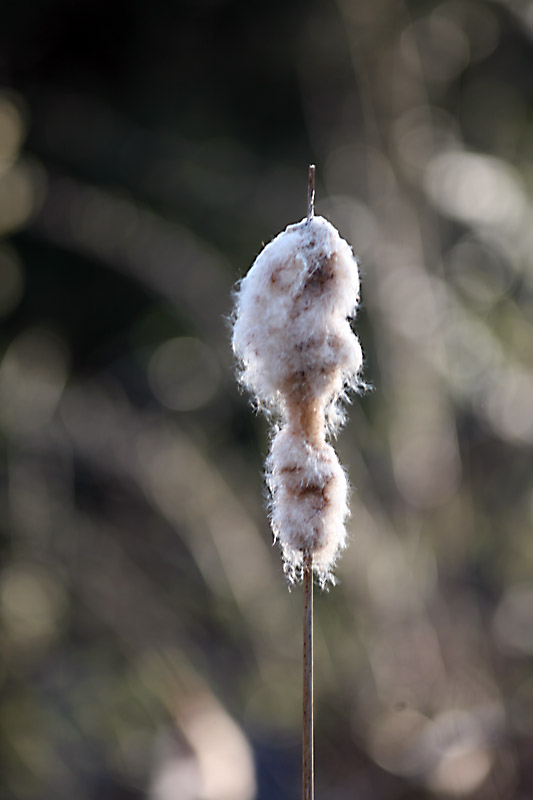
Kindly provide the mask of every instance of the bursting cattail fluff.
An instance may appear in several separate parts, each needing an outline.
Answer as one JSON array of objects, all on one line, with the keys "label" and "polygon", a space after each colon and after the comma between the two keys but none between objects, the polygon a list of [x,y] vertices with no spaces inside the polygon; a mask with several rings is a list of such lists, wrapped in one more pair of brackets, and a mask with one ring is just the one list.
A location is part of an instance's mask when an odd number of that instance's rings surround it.
[{"label": "bursting cattail fluff", "polygon": [[344,418],[339,404],[347,389],[356,387],[362,363],[361,347],[350,326],[359,298],[359,278],[357,265],[350,248],[331,223],[321,217],[312,217],[288,227],[264,248],[238,287],[232,340],[234,352],[239,361],[241,383],[255,396],[257,403],[275,411],[280,421],[274,433],[266,468],[266,477],[271,497],[271,522],[275,539],[279,540],[288,574],[292,580],[301,573],[304,552],[312,553],[314,570],[322,582],[332,577],[331,570],[339,553],[346,545],[345,521],[348,515],[346,476],[326,436],[338,428]]}]

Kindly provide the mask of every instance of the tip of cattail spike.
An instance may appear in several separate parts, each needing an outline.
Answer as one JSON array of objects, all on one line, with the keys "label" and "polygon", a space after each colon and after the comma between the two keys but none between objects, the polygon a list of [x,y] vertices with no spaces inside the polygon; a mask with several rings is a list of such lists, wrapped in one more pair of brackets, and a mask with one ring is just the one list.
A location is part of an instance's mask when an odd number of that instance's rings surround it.
[{"label": "tip of cattail spike", "polygon": [[313,219],[314,213],[315,187],[315,164],[309,165],[308,182],[308,195],[307,218],[307,222],[309,222]]}]

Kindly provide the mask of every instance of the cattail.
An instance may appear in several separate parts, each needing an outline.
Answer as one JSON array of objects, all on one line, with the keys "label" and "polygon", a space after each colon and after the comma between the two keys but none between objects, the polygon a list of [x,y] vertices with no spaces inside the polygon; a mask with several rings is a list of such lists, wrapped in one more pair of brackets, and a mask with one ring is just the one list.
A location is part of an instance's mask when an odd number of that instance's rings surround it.
[{"label": "cattail", "polygon": [[345,521],[348,515],[347,478],[327,437],[338,429],[343,420],[341,402],[348,389],[357,387],[362,361],[361,347],[350,326],[359,301],[359,278],[357,265],[350,247],[327,219],[313,216],[311,201],[308,218],[289,226],[264,248],[238,287],[233,332],[233,350],[239,361],[241,382],[255,397],[258,406],[274,411],[279,421],[275,429],[266,468],[266,478],[271,498],[271,522],[274,536],[281,546],[286,570],[291,580],[301,576],[306,554],[312,555],[312,568],[322,584],[332,579],[332,569],[339,553],[346,545]]}]

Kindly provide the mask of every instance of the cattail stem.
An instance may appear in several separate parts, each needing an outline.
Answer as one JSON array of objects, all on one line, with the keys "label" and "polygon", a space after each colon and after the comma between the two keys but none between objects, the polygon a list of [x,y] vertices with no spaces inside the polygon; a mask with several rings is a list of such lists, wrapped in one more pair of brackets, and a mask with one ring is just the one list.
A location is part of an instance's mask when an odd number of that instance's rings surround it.
[{"label": "cattail stem", "polygon": [[[304,552],[303,565],[303,720],[302,765],[302,794],[303,800],[314,800],[314,719],[313,696],[313,560],[312,551],[308,550]],[[315,165],[309,165],[307,222],[310,223],[314,215],[315,185]]]},{"label": "cattail stem", "polygon": [[309,165],[307,200],[307,218],[289,226],[264,248],[238,287],[232,343],[241,366],[241,382],[255,395],[258,405],[278,411],[282,424],[273,437],[267,462],[266,477],[271,497],[271,523],[274,536],[281,546],[287,574],[291,581],[303,577],[303,800],[314,800],[313,690],[313,574],[323,586],[330,579],[337,557],[346,545],[347,479],[327,436],[343,422],[339,404],[349,387],[357,388],[363,353],[350,325],[359,301],[359,273],[351,249],[327,219],[314,216],[315,166]]},{"label": "cattail stem", "polygon": [[302,792],[303,800],[314,800],[314,729],[313,718],[314,714],[313,707],[313,572],[312,565],[313,557],[311,551],[305,551],[303,569],[303,735],[302,758]]}]

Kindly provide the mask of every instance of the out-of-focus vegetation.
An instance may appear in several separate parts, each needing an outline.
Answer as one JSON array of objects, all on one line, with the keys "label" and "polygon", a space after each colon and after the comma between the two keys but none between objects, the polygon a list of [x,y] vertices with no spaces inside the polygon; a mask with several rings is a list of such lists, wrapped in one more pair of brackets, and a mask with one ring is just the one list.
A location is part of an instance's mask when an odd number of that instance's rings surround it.
[{"label": "out-of-focus vegetation", "polygon": [[226,324],[232,283],[247,269],[264,241],[305,214],[307,163],[317,163],[317,210],[335,222],[361,259],[364,290],[358,326],[372,391],[355,400],[338,446],[353,483],[351,544],[338,568],[340,586],[316,599],[317,796],[335,800],[407,800],[454,797],[488,800],[526,800],[533,795],[533,40],[532,0],[415,2],[364,0],[132,2],[21,0],[4,5],[0,30],[0,416],[2,456],[0,610],[0,795],[3,800],[274,800],[299,796],[300,592],[287,592],[278,551],[271,547],[260,475],[266,446],[264,422],[251,414],[234,384]]}]

